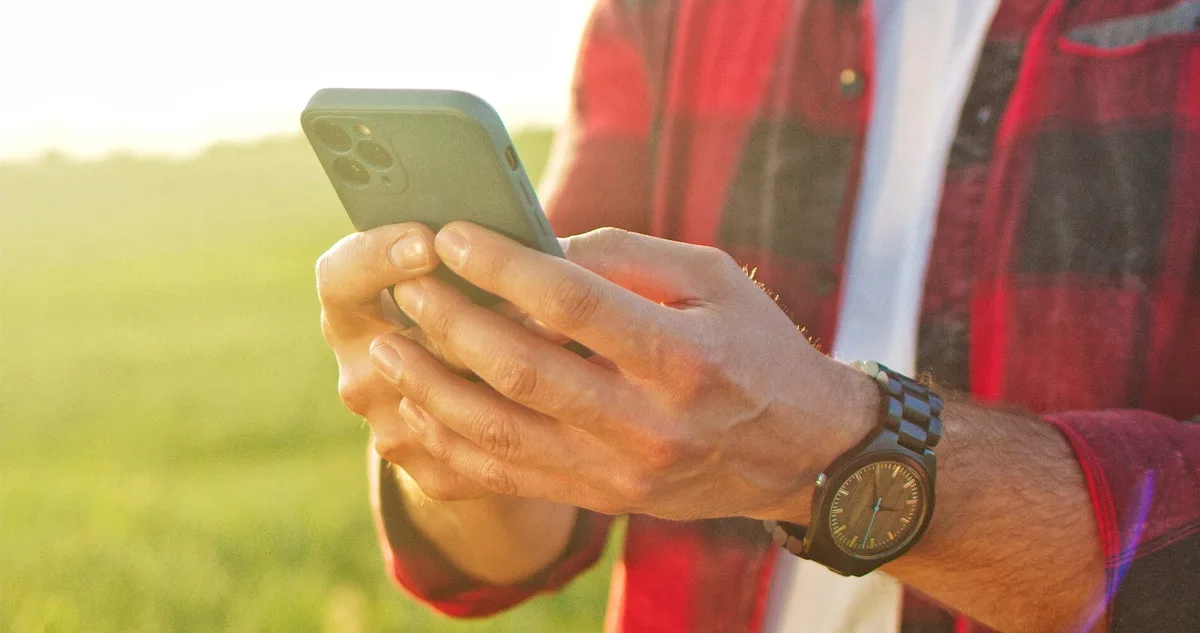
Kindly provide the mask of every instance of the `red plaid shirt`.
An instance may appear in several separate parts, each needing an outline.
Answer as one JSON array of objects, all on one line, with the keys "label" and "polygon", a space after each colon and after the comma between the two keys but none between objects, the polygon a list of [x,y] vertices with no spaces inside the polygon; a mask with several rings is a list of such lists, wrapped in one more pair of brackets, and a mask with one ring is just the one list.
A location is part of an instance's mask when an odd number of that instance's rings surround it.
[{"label": "red plaid shirt", "polygon": [[[1195,4],[1173,0],[1001,0],[965,104],[947,167],[919,330],[918,365],[946,384],[1043,414],[1070,440],[1085,474],[1108,562],[1111,631],[1200,632],[1200,425],[1180,422],[1200,413],[1200,30]],[[793,318],[820,342],[832,339],[872,92],[872,23],[870,3],[853,0],[601,0],[579,52],[572,124],[562,137],[547,209],[558,233],[572,234],[607,225],[723,248],[753,268]],[[678,523],[640,515],[630,517],[623,556],[614,573],[608,628],[615,631],[756,631],[760,629],[776,551],[759,523],[741,518]],[[456,570],[406,521],[391,478],[384,477],[379,503],[385,556],[398,583],[436,608],[456,616],[484,616],[560,586],[597,560],[606,539],[610,518],[582,511],[568,549],[555,565],[518,586],[486,586]],[[911,593],[905,595],[904,632],[984,630]]]}]

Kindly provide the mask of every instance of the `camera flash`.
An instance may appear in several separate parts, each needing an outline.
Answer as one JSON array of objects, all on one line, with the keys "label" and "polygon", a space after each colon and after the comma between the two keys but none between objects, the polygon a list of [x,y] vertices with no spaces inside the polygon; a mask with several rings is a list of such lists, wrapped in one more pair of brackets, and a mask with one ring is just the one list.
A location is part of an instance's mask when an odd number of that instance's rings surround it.
[{"label": "camera flash", "polygon": [[372,132],[370,128],[366,125],[362,123],[355,124],[355,129],[360,135],[365,136],[370,136]]}]

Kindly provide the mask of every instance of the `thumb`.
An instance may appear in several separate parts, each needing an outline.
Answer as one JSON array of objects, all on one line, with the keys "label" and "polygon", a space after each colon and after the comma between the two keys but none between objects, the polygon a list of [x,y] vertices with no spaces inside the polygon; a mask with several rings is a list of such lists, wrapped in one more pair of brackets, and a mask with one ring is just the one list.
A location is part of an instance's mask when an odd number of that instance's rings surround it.
[{"label": "thumb", "polygon": [[724,291],[732,276],[744,277],[740,267],[729,255],[719,249],[673,241],[613,228],[603,228],[559,241],[568,260],[652,301],[671,304],[694,300],[713,300]]},{"label": "thumb", "polygon": [[396,283],[429,274],[438,264],[433,247],[433,233],[427,226],[413,223],[383,226],[349,235],[338,242],[319,258],[316,269],[318,295],[326,310],[357,311],[368,305],[378,305],[380,291]]}]

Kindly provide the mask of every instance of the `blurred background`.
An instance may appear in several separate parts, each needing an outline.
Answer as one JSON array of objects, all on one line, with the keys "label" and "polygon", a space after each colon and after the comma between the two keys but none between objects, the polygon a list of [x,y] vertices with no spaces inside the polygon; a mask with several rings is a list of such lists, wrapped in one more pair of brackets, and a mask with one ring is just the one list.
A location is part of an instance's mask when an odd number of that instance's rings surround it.
[{"label": "blurred background", "polygon": [[216,0],[189,4],[120,0],[104,3],[9,3],[0,16],[0,444],[0,631],[600,631],[612,555],[562,594],[538,599],[498,619],[467,623],[447,621],[404,597],[386,577],[370,522],[363,455],[368,430],[337,401],[335,361],[320,337],[312,271],[316,257],[351,227],[297,125],[299,114],[312,92],[323,87],[442,87],[469,90],[492,102],[506,119],[532,177],[539,177],[556,125],[564,118],[575,52],[591,0],[400,0],[318,4],[257,0]]}]

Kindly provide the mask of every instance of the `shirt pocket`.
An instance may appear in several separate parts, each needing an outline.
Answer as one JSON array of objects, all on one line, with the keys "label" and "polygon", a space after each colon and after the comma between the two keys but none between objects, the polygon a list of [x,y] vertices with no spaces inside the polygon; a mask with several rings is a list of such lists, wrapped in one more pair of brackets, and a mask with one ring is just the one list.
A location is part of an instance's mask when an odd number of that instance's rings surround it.
[{"label": "shirt pocket", "polygon": [[1064,53],[1086,56],[1109,57],[1137,54],[1153,44],[1191,40],[1192,44],[1200,39],[1200,1],[1186,1],[1160,10],[1136,14],[1074,26],[1061,35],[1058,42],[1059,49]]}]

